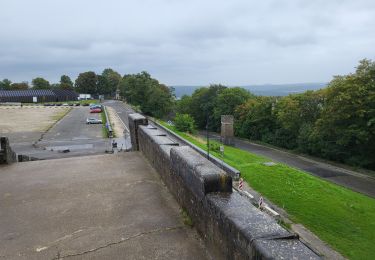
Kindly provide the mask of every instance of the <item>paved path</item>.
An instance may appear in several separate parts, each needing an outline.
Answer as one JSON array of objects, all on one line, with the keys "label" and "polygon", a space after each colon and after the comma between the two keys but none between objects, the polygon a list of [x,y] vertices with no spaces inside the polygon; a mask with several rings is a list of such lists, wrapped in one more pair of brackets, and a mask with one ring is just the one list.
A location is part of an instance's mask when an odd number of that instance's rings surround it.
[{"label": "paved path", "polygon": [[158,175],[138,152],[113,155],[99,155],[20,163],[0,167],[0,259],[199,259],[209,259],[210,257],[194,229],[184,225],[178,205],[161,181]]},{"label": "paved path", "polygon": [[[300,156],[276,149],[257,144],[251,143],[251,142],[236,138],[235,141],[235,146],[241,149],[263,156],[270,158],[274,161],[283,163],[306,172],[350,189],[364,194],[369,196],[375,198],[375,178],[359,173],[324,163],[319,162]],[[210,138],[216,139],[220,140],[220,136],[215,133],[210,133]],[[200,135],[205,135],[205,133],[201,131]]]},{"label": "paved path", "polygon": [[135,113],[133,109],[129,106],[125,104],[121,101],[112,100],[104,101],[104,105],[113,108],[117,114],[124,125],[126,133],[124,133],[125,138],[121,138],[116,140],[118,144],[118,145],[123,144],[123,147],[126,147],[126,149],[131,148],[131,143],[129,130],[128,115],[132,113]]}]

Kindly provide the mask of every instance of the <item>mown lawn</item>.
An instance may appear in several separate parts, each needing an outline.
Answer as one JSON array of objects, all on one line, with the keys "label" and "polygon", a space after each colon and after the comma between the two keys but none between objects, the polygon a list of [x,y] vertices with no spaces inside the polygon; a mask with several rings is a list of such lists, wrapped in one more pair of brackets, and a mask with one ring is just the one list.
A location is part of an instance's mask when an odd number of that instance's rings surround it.
[{"label": "mown lawn", "polygon": [[[296,223],[301,223],[307,227],[343,255],[351,259],[375,259],[375,199],[366,196],[310,175],[304,172],[282,164],[278,164],[274,166],[265,166],[261,163],[272,160],[229,146],[225,146],[224,161],[230,165],[240,170],[243,178],[256,190],[280,207],[284,208],[288,212],[290,219]],[[178,131],[164,122],[160,122],[166,127],[203,149],[207,148],[205,142],[196,137]],[[211,151],[214,156],[222,158],[217,152]]]}]

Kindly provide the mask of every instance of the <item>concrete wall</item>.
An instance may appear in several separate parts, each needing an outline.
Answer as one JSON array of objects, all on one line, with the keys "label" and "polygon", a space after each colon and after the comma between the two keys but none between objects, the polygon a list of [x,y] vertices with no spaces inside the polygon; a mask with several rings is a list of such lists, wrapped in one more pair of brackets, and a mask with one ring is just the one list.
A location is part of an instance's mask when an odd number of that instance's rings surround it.
[{"label": "concrete wall", "polygon": [[17,162],[17,156],[15,152],[13,152],[9,144],[9,139],[6,137],[0,137],[0,164],[11,164],[9,163]]},{"label": "concrete wall", "polygon": [[180,145],[169,138],[164,130],[148,125],[141,125],[135,122],[140,120],[141,115],[129,116],[129,125],[131,132],[137,133],[138,146],[140,150],[150,162],[160,175],[164,182],[181,206],[186,210],[199,234],[203,237],[207,245],[215,255],[215,258],[230,259],[319,259],[319,257],[293,234],[283,228],[272,218],[251,204],[249,200],[232,190],[232,177],[190,147]]}]

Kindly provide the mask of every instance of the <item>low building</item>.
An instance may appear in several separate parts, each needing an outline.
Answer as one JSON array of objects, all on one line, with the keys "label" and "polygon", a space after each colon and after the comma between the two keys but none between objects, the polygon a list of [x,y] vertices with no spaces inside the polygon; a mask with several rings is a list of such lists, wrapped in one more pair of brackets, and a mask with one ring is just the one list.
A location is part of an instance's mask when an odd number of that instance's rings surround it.
[{"label": "low building", "polygon": [[79,94],[78,99],[79,100],[88,100],[92,99],[92,98],[91,94]]},{"label": "low building", "polygon": [[57,90],[43,89],[41,90],[29,89],[27,90],[0,90],[0,102],[13,102],[32,103],[53,102],[76,101],[78,97],[77,93],[71,90]]}]

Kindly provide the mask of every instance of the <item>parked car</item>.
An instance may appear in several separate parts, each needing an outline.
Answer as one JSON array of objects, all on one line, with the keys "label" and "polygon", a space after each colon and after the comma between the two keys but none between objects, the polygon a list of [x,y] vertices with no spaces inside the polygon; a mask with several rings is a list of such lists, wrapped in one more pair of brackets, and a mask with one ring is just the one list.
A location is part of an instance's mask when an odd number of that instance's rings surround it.
[{"label": "parked car", "polygon": [[93,108],[95,109],[91,109],[90,112],[91,113],[101,113],[102,112],[101,108]]},{"label": "parked car", "polygon": [[90,109],[96,109],[97,108],[101,109],[103,107],[101,105],[97,104],[90,104]]},{"label": "parked car", "polygon": [[87,118],[86,123],[89,124],[102,124],[102,120],[95,118]]}]

